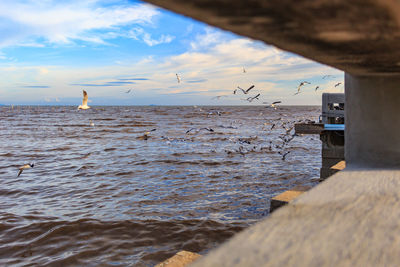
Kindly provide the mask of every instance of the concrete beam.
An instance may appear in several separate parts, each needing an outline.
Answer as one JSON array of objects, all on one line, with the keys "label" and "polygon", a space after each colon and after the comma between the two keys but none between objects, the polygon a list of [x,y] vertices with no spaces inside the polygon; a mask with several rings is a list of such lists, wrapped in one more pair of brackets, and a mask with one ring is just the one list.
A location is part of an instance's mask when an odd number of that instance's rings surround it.
[{"label": "concrete beam", "polygon": [[194,263],[192,267],[230,266],[338,266],[400,266],[400,172],[385,170],[367,170],[363,171],[346,169],[331,177],[321,184],[300,196],[294,201],[272,213],[267,219],[243,231],[205,257]]},{"label": "concrete beam", "polygon": [[272,44],[280,48],[337,68],[353,74],[383,75],[400,74],[400,18],[400,2],[395,0],[303,0],[299,1],[285,0],[251,0],[243,1],[221,0],[146,0],[146,1],[184,15],[189,16],[217,27]]},{"label": "concrete beam", "polygon": [[346,74],[345,79],[346,115],[345,119],[346,123],[345,140],[345,158],[348,166],[359,167],[377,167],[400,168],[400,75],[388,77],[376,76],[354,76]]}]

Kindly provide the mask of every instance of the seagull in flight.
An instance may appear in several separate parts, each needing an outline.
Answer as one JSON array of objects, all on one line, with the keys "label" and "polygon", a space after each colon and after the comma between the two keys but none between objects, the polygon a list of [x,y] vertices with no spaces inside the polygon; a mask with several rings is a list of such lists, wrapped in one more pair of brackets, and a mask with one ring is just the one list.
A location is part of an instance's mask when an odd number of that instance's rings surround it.
[{"label": "seagull in flight", "polygon": [[19,177],[23,171],[24,170],[29,168],[33,168],[34,167],[34,163],[30,163],[32,164],[27,164],[20,167],[19,166],[19,171],[17,177]]},{"label": "seagull in flight", "polygon": [[206,130],[210,132],[214,132],[215,131],[211,128],[203,127],[205,128],[199,128],[201,129],[196,128],[192,128],[186,131],[186,135],[187,134],[192,131],[195,130],[197,132],[201,131],[202,130]]},{"label": "seagull in flight", "polygon": [[80,105],[79,104],[78,109],[83,109],[85,110],[90,108],[87,104],[88,100],[88,96],[86,91],[84,89],[83,91],[83,96],[82,105]]},{"label": "seagull in flight", "polygon": [[332,77],[335,77],[332,75],[325,75],[321,78],[324,79]]},{"label": "seagull in flight", "polygon": [[315,91],[316,91],[321,87],[317,86],[315,87]]},{"label": "seagull in flight", "polygon": [[244,100],[247,100],[249,102],[251,102],[256,99],[259,100],[259,98],[258,98],[260,95],[260,93],[258,94],[257,95],[252,97],[248,97],[248,98]]},{"label": "seagull in flight", "polygon": [[238,86],[237,89],[234,90],[233,94],[236,94],[236,92],[238,89],[242,91],[244,94],[248,94],[249,91],[255,87],[255,85],[251,85],[248,89],[245,90]]},{"label": "seagull in flight", "polygon": [[289,151],[286,152],[282,155],[282,154],[282,153],[279,152],[279,154],[281,154],[282,156],[283,157],[280,159],[285,160],[286,158],[286,156],[291,152]]},{"label": "seagull in flight", "polygon": [[278,104],[282,102],[280,101],[274,101],[273,104],[272,102],[270,106],[275,109],[276,109],[276,104]]},{"label": "seagull in flight", "polygon": [[297,93],[294,94],[296,95],[300,93],[300,91],[301,87],[307,84],[312,84],[310,82],[304,81],[302,82],[301,82],[297,88]]},{"label": "seagull in flight", "polygon": [[336,87],[340,85],[341,84],[343,83],[340,82],[334,85],[334,87]]},{"label": "seagull in flight", "polygon": [[131,89],[130,89],[125,92],[126,93],[130,93],[131,91]]},{"label": "seagull in flight", "polygon": [[[271,103],[271,104],[267,102],[263,102],[263,104],[267,104],[271,106],[270,107],[274,108],[276,111],[277,107],[276,109],[276,104],[283,103],[280,101],[275,101]],[[268,106],[267,107],[268,109]]]},{"label": "seagull in flight", "polygon": [[182,82],[181,81],[181,79],[179,75],[177,73],[176,75],[178,83]]}]

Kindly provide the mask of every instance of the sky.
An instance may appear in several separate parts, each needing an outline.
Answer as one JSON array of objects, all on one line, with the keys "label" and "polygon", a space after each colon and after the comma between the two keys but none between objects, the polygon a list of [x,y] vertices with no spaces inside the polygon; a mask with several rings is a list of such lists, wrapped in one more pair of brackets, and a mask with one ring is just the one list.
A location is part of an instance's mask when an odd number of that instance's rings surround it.
[{"label": "sky", "polygon": [[[87,90],[90,105],[255,105],[279,100],[288,105],[320,105],[322,92],[344,92],[343,72],[251,39],[228,32],[140,1],[114,0],[0,0],[0,104],[15,105],[80,105],[82,98],[82,89]],[[240,92],[232,93],[238,86],[246,89],[252,85],[256,86],[246,95]],[[301,93],[295,95],[298,86],[303,80],[311,83],[301,87]],[[260,93],[259,100],[248,102],[245,98],[254,96]],[[179,83],[176,74],[181,78]]]}]

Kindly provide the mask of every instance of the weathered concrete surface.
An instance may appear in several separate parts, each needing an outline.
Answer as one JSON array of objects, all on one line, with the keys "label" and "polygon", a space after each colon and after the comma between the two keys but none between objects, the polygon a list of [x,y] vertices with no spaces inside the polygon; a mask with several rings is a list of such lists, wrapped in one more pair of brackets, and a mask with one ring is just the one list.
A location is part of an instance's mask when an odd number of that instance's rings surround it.
[{"label": "weathered concrete surface", "polygon": [[207,23],[238,34],[254,38],[317,61],[340,69],[353,74],[387,74],[400,73],[400,20],[400,1],[392,0],[319,0],[248,0],[244,1],[220,0],[145,0],[148,2],[194,18]]},{"label": "weathered concrete surface", "polygon": [[354,170],[346,169],[331,177],[316,187],[300,196],[293,202],[271,214],[267,219],[240,233],[223,245],[192,265],[194,267],[219,266],[354,266],[399,266],[400,244],[400,171],[380,170]]},{"label": "weathered concrete surface", "polygon": [[345,78],[346,104],[345,158],[348,165],[384,167],[395,167],[400,168],[400,75],[388,77],[374,76],[369,77],[361,76],[354,76],[346,74]]},{"label": "weathered concrete surface", "polygon": [[153,267],[185,267],[192,263],[196,260],[202,256],[199,254],[183,250],[175,254],[175,255],[168,259],[160,263]]},{"label": "weathered concrete surface", "polygon": [[283,206],[289,203],[305,192],[311,189],[311,187],[309,186],[297,186],[278,195],[271,198],[270,205],[270,213]]}]

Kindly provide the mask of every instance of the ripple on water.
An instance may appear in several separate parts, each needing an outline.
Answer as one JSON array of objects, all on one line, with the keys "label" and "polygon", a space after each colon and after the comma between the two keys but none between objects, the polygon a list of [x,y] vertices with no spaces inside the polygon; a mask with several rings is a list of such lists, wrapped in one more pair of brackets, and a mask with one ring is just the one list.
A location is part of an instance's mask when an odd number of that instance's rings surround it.
[{"label": "ripple on water", "polygon": [[[9,107],[0,107],[0,176],[0,265],[9,266],[37,265],[74,266],[112,265],[127,266],[148,266],[156,264],[183,249],[204,253],[267,214],[269,198],[294,185],[314,185],[319,174],[320,158],[320,142],[318,138],[296,137],[282,149],[291,152],[283,162],[279,153],[283,141],[278,137],[286,132],[279,124],[288,121],[317,118],[320,113],[319,107],[283,107],[276,112],[260,106],[239,107],[95,107],[87,111],[76,111],[76,107]],[[36,167],[24,171],[18,178],[18,166],[34,161]],[[201,131],[194,134],[185,134],[190,128],[212,127],[215,132]],[[147,140],[138,137],[155,128]],[[277,129],[270,130],[272,123],[278,124]],[[221,116],[208,114],[220,111]]]}]

